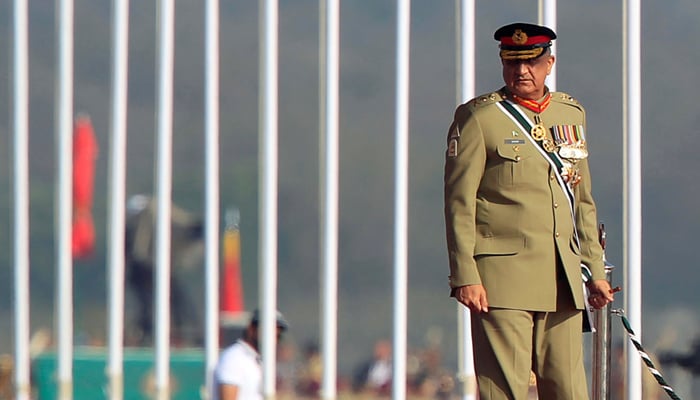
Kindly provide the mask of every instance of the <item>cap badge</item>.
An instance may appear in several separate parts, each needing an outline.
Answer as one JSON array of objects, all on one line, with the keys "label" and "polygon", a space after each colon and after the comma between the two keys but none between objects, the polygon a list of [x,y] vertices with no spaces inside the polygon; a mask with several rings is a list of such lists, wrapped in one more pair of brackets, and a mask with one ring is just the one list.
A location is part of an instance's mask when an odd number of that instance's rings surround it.
[{"label": "cap badge", "polygon": [[527,34],[520,29],[516,29],[511,38],[516,45],[522,45],[526,43],[528,39],[528,38]]}]

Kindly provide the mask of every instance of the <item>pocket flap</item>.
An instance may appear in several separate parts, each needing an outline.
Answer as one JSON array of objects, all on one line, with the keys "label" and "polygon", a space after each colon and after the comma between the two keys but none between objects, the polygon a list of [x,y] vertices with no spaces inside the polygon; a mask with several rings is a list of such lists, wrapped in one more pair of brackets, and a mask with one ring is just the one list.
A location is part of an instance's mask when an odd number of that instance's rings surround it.
[{"label": "pocket flap", "polygon": [[475,256],[484,255],[511,255],[519,253],[525,246],[525,241],[524,237],[481,237],[476,240],[475,247]]},{"label": "pocket flap", "polygon": [[505,144],[497,146],[497,152],[499,156],[505,159],[518,162],[524,159],[532,156],[531,152],[527,144],[518,145]]}]

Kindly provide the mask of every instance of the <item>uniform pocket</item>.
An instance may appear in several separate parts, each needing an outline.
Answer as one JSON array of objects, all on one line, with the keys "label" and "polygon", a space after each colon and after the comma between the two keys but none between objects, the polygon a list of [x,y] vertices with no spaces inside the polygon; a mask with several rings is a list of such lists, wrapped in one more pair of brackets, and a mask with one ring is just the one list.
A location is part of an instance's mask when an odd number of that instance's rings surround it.
[{"label": "uniform pocket", "polygon": [[499,167],[499,183],[505,185],[513,185],[519,182],[524,177],[523,170],[524,168],[523,163],[527,160],[532,157],[533,154],[529,151],[528,144],[515,145],[511,144],[504,144],[497,147],[497,153],[501,160]]},{"label": "uniform pocket", "polygon": [[474,252],[475,256],[500,255],[514,255],[519,253],[525,246],[525,237],[478,237],[475,243],[475,248]]}]

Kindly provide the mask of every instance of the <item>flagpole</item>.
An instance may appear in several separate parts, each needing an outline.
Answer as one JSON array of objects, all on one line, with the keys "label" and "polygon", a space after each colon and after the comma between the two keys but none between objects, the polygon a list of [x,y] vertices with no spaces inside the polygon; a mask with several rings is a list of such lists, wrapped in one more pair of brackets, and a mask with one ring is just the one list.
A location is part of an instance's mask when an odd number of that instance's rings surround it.
[{"label": "flagpole", "polygon": [[[629,322],[640,341],[642,337],[641,313],[641,274],[642,262],[641,258],[642,226],[641,181],[641,24],[641,5],[639,0],[625,0],[623,10],[623,61],[624,67],[623,110],[625,118],[623,126],[625,155],[624,192],[625,253],[624,268],[625,307]],[[642,399],[641,360],[626,341],[627,375],[627,399]]]},{"label": "flagpole", "polygon": [[334,399],[337,395],[337,354],[338,254],[338,211],[339,119],[339,0],[320,0],[320,71],[321,75],[320,82],[320,152],[321,180],[320,201],[322,209],[320,232],[322,237],[321,254],[321,275],[322,279],[321,302],[322,335],[321,350],[324,367],[320,394],[322,399]]},{"label": "flagpole", "polygon": [[106,372],[108,379],[109,400],[119,400],[123,399],[123,365],[125,254],[124,256],[125,236],[125,207],[126,159],[126,124],[128,80],[128,20],[129,0],[112,0],[113,18],[112,45],[113,56],[112,71],[111,135],[111,139],[109,169],[110,177],[108,241],[109,308],[108,347],[109,354]]},{"label": "flagpole", "polygon": [[172,191],[172,149],[173,87],[174,31],[174,2],[170,0],[159,0],[158,5],[158,99],[157,128],[156,167],[155,272],[155,385],[156,399],[164,400],[170,397],[170,370],[169,366],[170,324],[171,231]]},{"label": "flagpole", "polygon": [[[456,42],[457,46],[457,74],[456,78],[457,88],[457,104],[462,104],[475,96],[475,0],[456,0],[457,32]],[[469,309],[459,302],[457,304],[459,364],[458,379],[460,383],[459,389],[461,398],[465,400],[476,400],[476,386],[475,369],[473,355],[473,346],[471,332],[471,321]]]},{"label": "flagpole", "polygon": [[260,270],[259,277],[261,322],[261,349],[263,369],[263,395],[266,400],[275,398],[276,358],[276,334],[275,317],[277,305],[277,248],[278,216],[277,212],[278,202],[278,66],[279,59],[278,36],[278,0],[260,0],[260,30],[261,46],[259,67],[260,71],[260,93],[259,116],[260,120],[259,149],[260,202],[259,217],[260,222],[259,253]]},{"label": "flagpole", "polygon": [[[538,20],[539,24],[549,27],[555,32],[557,31],[557,0],[539,0],[538,15]],[[550,73],[546,79],[546,83],[551,92],[556,91],[557,64],[555,63],[552,68]],[[557,42],[554,40],[551,47],[552,54],[556,55],[557,46]]]},{"label": "flagpole", "polygon": [[205,159],[205,302],[205,383],[209,399],[213,399],[215,390],[213,375],[218,360],[219,344],[219,295],[220,287],[219,264],[219,239],[220,216],[219,195],[220,191],[219,182],[220,177],[219,164],[219,43],[219,0],[207,0],[205,14]]},{"label": "flagpole", "polygon": [[73,122],[73,0],[58,0],[57,23],[58,53],[56,81],[56,132],[58,169],[57,167],[56,212],[56,234],[57,242],[56,251],[57,266],[56,337],[58,351],[57,362],[58,400],[68,400],[72,398],[73,374],[72,368],[73,350],[73,281],[71,251],[72,204],[71,197],[72,192]]},{"label": "flagpole", "polygon": [[15,354],[15,400],[29,400],[31,392],[29,339],[30,333],[30,306],[29,263],[29,189],[28,156],[28,70],[28,13],[27,0],[15,0],[13,12],[14,21],[13,26],[13,117],[14,139],[13,147],[14,171],[13,185],[14,189],[14,222],[13,226],[15,274],[14,278]]},{"label": "flagpole", "polygon": [[408,180],[409,127],[410,37],[410,0],[397,0],[397,9],[396,90],[395,99],[396,103],[395,120],[395,169],[394,242],[394,303],[393,322],[394,330],[393,347],[392,400],[401,400],[406,399],[407,322],[407,302],[408,262],[407,258],[408,248]]}]

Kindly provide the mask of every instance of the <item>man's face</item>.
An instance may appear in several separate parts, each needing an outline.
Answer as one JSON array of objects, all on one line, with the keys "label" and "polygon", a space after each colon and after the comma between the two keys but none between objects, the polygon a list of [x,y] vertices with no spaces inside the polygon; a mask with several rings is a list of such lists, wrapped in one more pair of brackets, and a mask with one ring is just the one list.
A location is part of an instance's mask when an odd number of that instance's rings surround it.
[{"label": "man's face", "polygon": [[503,78],[506,85],[510,92],[520,97],[532,100],[537,100],[544,96],[545,80],[547,76],[550,72],[555,60],[554,56],[546,54],[539,57],[525,60],[502,60],[503,72]]}]

